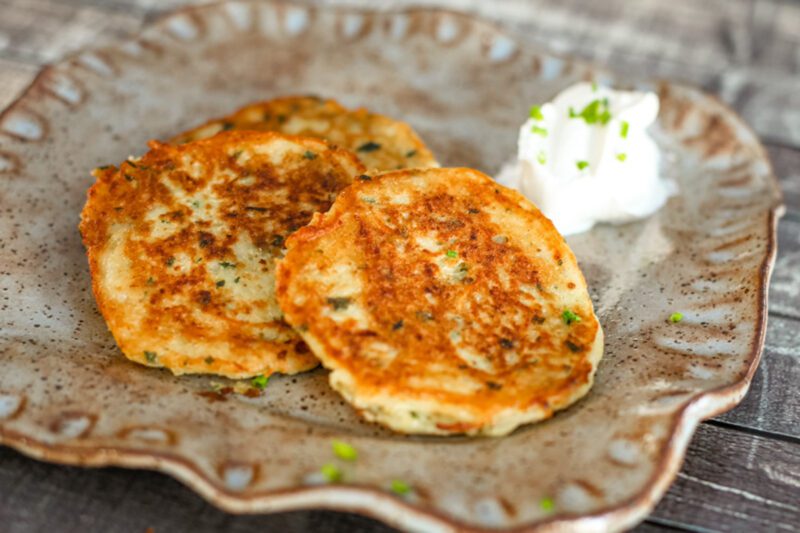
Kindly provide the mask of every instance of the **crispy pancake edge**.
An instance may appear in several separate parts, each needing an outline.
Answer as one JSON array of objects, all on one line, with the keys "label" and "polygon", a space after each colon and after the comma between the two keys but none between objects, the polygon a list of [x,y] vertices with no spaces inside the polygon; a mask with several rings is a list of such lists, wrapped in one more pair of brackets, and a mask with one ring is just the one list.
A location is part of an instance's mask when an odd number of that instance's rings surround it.
[{"label": "crispy pancake edge", "polygon": [[[584,280],[573,254],[550,222],[526,199],[519,194],[496,184],[491,178],[470,169],[440,169],[436,170],[410,170],[381,174],[375,180],[395,180],[416,175],[430,175],[438,172],[467,174],[470,180],[477,180],[497,191],[509,205],[526,205],[531,212],[528,216],[535,216],[550,238],[557,238],[559,255],[577,272],[577,286],[586,304],[583,327],[589,327],[594,333],[583,354],[583,373],[565,386],[563,391],[553,391],[545,403],[528,405],[523,409],[512,408],[495,410],[488,414],[475,413],[456,403],[426,399],[415,399],[404,396],[399,400],[393,396],[392,387],[370,387],[359,383],[346,364],[327,354],[330,347],[326,340],[305,327],[318,317],[302,315],[302,311],[293,307],[290,291],[295,278],[303,267],[305,249],[347,223],[343,220],[350,210],[350,203],[371,184],[356,182],[344,191],[328,213],[315,216],[311,223],[288,239],[288,254],[278,264],[278,299],[290,323],[299,328],[301,334],[326,367],[332,371],[330,377],[331,385],[338,391],[367,419],[378,422],[400,432],[438,434],[451,434],[458,433],[496,435],[506,434],[519,425],[544,419],[580,399],[591,387],[596,369],[603,352],[603,337],[601,328],[593,311]],[[420,421],[420,412],[436,412],[435,419]],[[410,417],[409,412],[416,412],[417,418]]]},{"label": "crispy pancake edge", "polygon": [[[86,248],[92,280],[92,290],[99,309],[118,345],[128,359],[147,366],[168,367],[174,374],[195,373],[207,373],[239,378],[275,372],[294,373],[317,367],[318,361],[309,353],[307,348],[287,325],[283,326],[287,333],[298,340],[287,346],[281,362],[258,362],[261,356],[251,357],[249,353],[243,353],[243,364],[217,359],[211,364],[206,363],[207,357],[181,358],[178,353],[174,362],[172,356],[159,354],[158,361],[149,360],[141,345],[122,332],[125,326],[125,312],[113,298],[109,297],[103,285],[108,276],[102,263],[106,257],[113,217],[112,206],[102,204],[109,199],[109,188],[114,181],[120,181],[124,172],[134,172],[143,163],[162,156],[175,157],[179,154],[189,152],[206,143],[212,146],[218,143],[267,143],[277,139],[283,139],[307,149],[329,152],[331,160],[348,167],[347,173],[364,171],[363,165],[348,151],[331,147],[322,140],[282,135],[271,132],[230,132],[221,136],[193,143],[194,147],[179,147],[152,142],[150,151],[133,163],[126,161],[119,167],[102,167],[93,172],[97,180],[87,192],[87,201],[81,214],[80,230]],[[153,347],[151,352],[158,353],[159,347]],[[156,182],[164,178],[155,177],[152,181]]]}]

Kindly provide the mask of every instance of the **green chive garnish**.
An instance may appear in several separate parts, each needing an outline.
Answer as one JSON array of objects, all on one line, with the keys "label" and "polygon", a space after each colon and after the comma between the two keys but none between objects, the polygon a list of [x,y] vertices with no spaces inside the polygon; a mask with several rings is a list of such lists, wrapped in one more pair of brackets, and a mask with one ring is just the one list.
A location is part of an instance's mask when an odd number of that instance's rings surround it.
[{"label": "green chive garnish", "polygon": [[576,164],[577,168],[582,171],[583,170],[590,165],[589,164],[587,161],[577,161]]},{"label": "green chive garnish", "polygon": [[534,125],[531,130],[533,134],[539,135],[545,138],[548,134],[548,130]]},{"label": "green chive garnish", "polygon": [[562,312],[562,318],[567,325],[571,325],[572,323],[576,323],[581,321],[580,317],[576,314],[570,310],[567,309]]},{"label": "green chive garnish", "polygon": [[683,314],[679,312],[675,312],[670,316],[670,320],[672,323],[676,323],[681,322],[683,318]]},{"label": "green chive garnish", "polygon": [[628,155],[624,153],[620,153],[616,155],[616,157],[620,162],[624,162],[626,160],[627,156]]},{"label": "green chive garnish", "polygon": [[335,455],[341,459],[348,461],[355,461],[358,456],[357,450],[351,445],[343,441],[339,440],[332,440],[332,448]]},{"label": "green chive garnish", "polygon": [[381,144],[372,141],[368,141],[357,148],[357,151],[364,152],[371,152],[377,150],[381,148]]},{"label": "green chive garnish", "polygon": [[540,500],[539,505],[543,511],[550,512],[554,510],[555,504],[552,498],[545,497]]},{"label": "green chive garnish", "polygon": [[532,119],[540,121],[544,119],[541,109],[538,105],[534,105],[530,108],[530,112],[529,115]]},{"label": "green chive garnish", "polygon": [[537,162],[542,165],[545,165],[547,160],[544,151],[540,151],[537,156]]},{"label": "green chive garnish", "polygon": [[144,351],[144,355],[145,357],[147,362],[152,363],[156,361],[157,356],[156,352],[148,351]]},{"label": "green chive garnish", "polygon": [[449,250],[446,252],[446,256],[450,258],[456,258],[458,254],[455,250]]},{"label": "green chive garnish", "polygon": [[338,467],[333,464],[329,463],[322,466],[320,470],[321,474],[325,477],[326,481],[330,483],[335,483],[341,481],[342,477],[342,473]]},{"label": "green chive garnish", "polygon": [[399,495],[404,496],[410,493],[411,487],[405,482],[401,480],[392,480],[390,487],[392,492]]},{"label": "green chive garnish", "polygon": [[334,310],[346,310],[349,306],[352,300],[348,297],[328,297],[326,300],[328,304],[332,306]]},{"label": "green chive garnish", "polygon": [[620,134],[621,138],[626,139],[628,135],[629,125],[630,124],[626,121],[622,121],[620,127]]},{"label": "green chive garnish", "polygon": [[584,107],[584,109],[579,113],[572,108],[569,109],[569,118],[582,118],[587,124],[591,125],[599,123],[603,125],[607,124],[611,118],[611,114],[609,108],[609,104],[607,99],[595,99]]},{"label": "green chive garnish", "polygon": [[264,390],[267,385],[269,380],[269,376],[266,376],[262,374],[255,377],[251,379],[251,385],[257,389]]}]

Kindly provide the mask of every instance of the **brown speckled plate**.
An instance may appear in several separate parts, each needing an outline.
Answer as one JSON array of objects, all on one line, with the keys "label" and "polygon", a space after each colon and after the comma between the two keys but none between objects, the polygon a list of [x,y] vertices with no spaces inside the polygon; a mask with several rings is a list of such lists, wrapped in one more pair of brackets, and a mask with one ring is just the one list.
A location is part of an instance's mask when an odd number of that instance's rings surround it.
[{"label": "brown speckled plate", "polygon": [[[492,174],[514,153],[517,130],[531,103],[543,101],[574,81],[594,77],[615,84],[628,84],[592,67],[533,51],[489,24],[457,14],[429,11],[395,13],[316,9],[276,2],[234,2],[180,11],[155,23],[134,41],[84,53],[44,70],[24,96],[0,117],[0,440],[34,457],[73,464],[154,468],[175,476],[220,507],[235,512],[262,512],[321,507],[366,513],[405,528],[444,531],[457,529],[530,528],[539,531],[589,531],[627,527],[644,517],[673,480],[697,422],[736,405],[746,391],[762,347],[766,314],[766,287],[775,252],[775,225],[781,199],[765,154],[752,132],[725,106],[696,90],[665,84],[657,86],[663,100],[657,135],[668,156],[664,170],[678,181],[682,193],[652,218],[623,226],[603,226],[569,240],[584,269],[608,342],[594,388],[583,401],[544,423],[520,429],[506,438],[407,438],[361,422],[327,385],[325,371],[271,379],[265,396],[215,402],[201,395],[213,380],[207,377],[174,378],[167,372],[139,367],[122,358],[95,307],[85,257],[76,226],[93,167],[143,152],[148,138],[164,138],[251,101],[284,94],[317,93],[410,121],[445,165],[473,166]],[[335,436],[354,444],[361,453],[357,463],[341,463],[347,483],[319,486],[318,469],[333,459],[330,442]],[[415,490],[403,499],[386,490],[393,478],[407,481]],[[666,320],[674,310],[686,315],[679,325]],[[554,509],[542,509],[541,498],[552,498]]]}]

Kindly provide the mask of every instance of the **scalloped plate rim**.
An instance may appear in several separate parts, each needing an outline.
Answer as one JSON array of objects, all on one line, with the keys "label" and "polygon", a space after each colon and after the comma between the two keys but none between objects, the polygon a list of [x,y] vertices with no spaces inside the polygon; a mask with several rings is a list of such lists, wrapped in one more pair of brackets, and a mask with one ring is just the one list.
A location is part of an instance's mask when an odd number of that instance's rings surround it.
[{"label": "scalloped plate rim", "polygon": [[[700,422],[734,408],[746,394],[762,355],[766,336],[768,288],[777,253],[777,223],[785,212],[781,190],[767,153],[754,131],[734,110],[715,95],[681,84],[652,78],[653,83],[662,83],[695,93],[712,102],[753,137],[763,159],[769,167],[768,180],[776,197],[768,212],[768,240],[759,271],[759,298],[756,339],[751,347],[747,371],[740,381],[695,394],[674,413],[671,432],[654,473],[646,484],[647,489],[623,502],[593,513],[579,514],[557,514],[544,520],[504,529],[474,527],[431,509],[422,509],[384,491],[358,484],[309,486],[261,492],[245,496],[221,486],[202,473],[189,459],[178,455],[114,446],[85,447],[65,445],[53,445],[0,426],[0,443],[34,459],[73,466],[145,469],[170,475],[214,505],[229,513],[252,514],[321,509],[362,514],[396,527],[418,529],[424,524],[444,531],[451,530],[487,533],[499,531],[515,532],[530,531],[542,532],[618,530],[633,526],[643,520],[668,489],[680,469],[690,441]],[[206,10],[218,9],[227,4],[256,4],[256,0],[221,0],[203,4],[182,6],[159,15],[148,21],[131,37],[117,40],[104,46],[83,48],[41,68],[16,99],[0,111],[0,121],[27,101],[55,67],[68,64],[86,51],[100,51],[139,41],[146,30],[164,24],[171,18]],[[490,26],[499,34],[520,42],[517,34],[499,24],[476,15],[445,8],[408,7],[396,9],[375,9],[346,6],[329,6],[325,9],[346,13],[410,14],[416,13],[441,14],[463,18]],[[598,71],[606,68],[588,61],[576,60],[524,42],[523,47],[543,56],[590,65]],[[310,9],[321,9],[318,5],[282,0],[268,0],[268,3],[287,6],[300,5]]]}]

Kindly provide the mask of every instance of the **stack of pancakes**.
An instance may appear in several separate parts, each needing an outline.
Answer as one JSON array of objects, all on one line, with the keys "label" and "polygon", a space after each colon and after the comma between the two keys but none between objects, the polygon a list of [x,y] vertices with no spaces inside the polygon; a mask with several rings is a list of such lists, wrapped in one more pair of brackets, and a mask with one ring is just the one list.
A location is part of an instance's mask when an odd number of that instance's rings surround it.
[{"label": "stack of pancakes", "polygon": [[407,124],[362,109],[350,111],[333,101],[309,97],[291,97],[255,104],[178,136],[167,143],[151,141],[149,153],[116,166],[96,169],[80,226],[89,257],[95,299],[122,352],[133,361],[182,373],[208,373],[234,378],[307,371],[320,363],[330,370],[330,385],[368,419],[407,433],[504,435],[523,423],[544,419],[587,393],[603,349],[602,333],[574,256],[553,226],[528,200],[473,169],[440,168],[429,149]]}]

